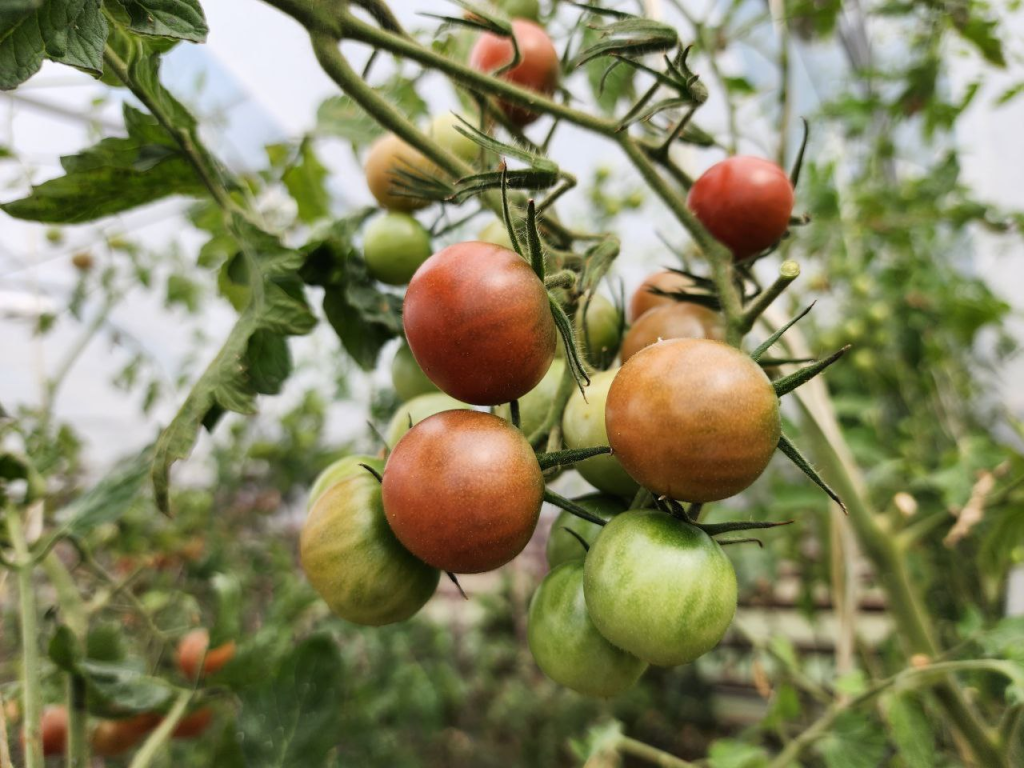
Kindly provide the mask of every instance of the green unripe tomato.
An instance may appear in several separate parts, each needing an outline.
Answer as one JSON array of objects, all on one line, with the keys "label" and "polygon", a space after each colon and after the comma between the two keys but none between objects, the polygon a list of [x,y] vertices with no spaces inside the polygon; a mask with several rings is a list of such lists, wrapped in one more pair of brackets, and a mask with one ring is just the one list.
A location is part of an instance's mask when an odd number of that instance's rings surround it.
[{"label": "green unripe tomato", "polygon": [[477,237],[481,241],[501,246],[510,250],[514,250],[513,246],[506,227],[503,221],[499,219],[495,219],[482,229]]},{"label": "green unripe tomato", "polygon": [[382,282],[393,285],[403,285],[408,283],[418,268],[432,253],[430,236],[426,229],[413,217],[406,213],[388,212],[374,219],[367,227],[364,234],[364,257],[371,276]]},{"label": "green unripe tomato", "polygon": [[414,425],[435,414],[448,410],[465,409],[470,410],[471,406],[457,400],[442,392],[436,392],[415,397],[402,405],[395,413],[389,423],[384,436],[388,446],[393,448],[401,437],[410,430],[410,423]]},{"label": "green unripe tomato", "polygon": [[737,587],[734,569],[719,544],[697,527],[657,510],[634,510],[618,515],[602,529],[586,558],[584,588],[588,611],[596,627],[612,644],[656,666],[673,666],[688,663],[714,648],[725,634],[736,612]]},{"label": "green unripe tomato", "polygon": [[540,5],[539,0],[497,0],[495,4],[511,19],[519,18],[523,18],[538,22],[540,15]]},{"label": "green unripe tomato", "polygon": [[[300,559],[307,578],[335,614],[354,623],[376,626],[398,622],[410,618],[427,602],[436,589],[440,572],[417,559],[400,544],[388,525],[382,504],[380,482],[369,473],[365,471],[347,477],[326,490],[314,504],[300,534]],[[367,463],[381,473],[384,469],[384,461],[371,458]]]},{"label": "green unripe tomato", "polygon": [[619,694],[632,686],[647,668],[646,663],[614,646],[600,634],[589,617],[584,596],[584,563],[582,558],[559,565],[547,575],[531,600],[527,628],[529,649],[541,670],[553,681],[586,695],[607,698]]},{"label": "green unripe tomato", "polygon": [[585,351],[588,361],[599,367],[603,367],[611,363],[619,349],[621,338],[621,313],[610,300],[599,294],[594,294],[587,305],[582,336],[580,340]]},{"label": "green unripe tomato", "polygon": [[[555,359],[546,373],[536,387],[519,399],[521,427],[521,432],[528,437],[542,425],[554,398],[565,371],[565,364],[563,360]],[[511,422],[511,411],[506,403],[495,408],[495,415]]]},{"label": "green unripe tomato", "polygon": [[343,457],[334,462],[327,467],[318,475],[310,489],[307,505],[308,512],[323,493],[335,484],[350,476],[368,471],[359,464],[367,464],[371,466],[378,461],[375,457],[357,454]]},{"label": "green unripe tomato", "polygon": [[[428,129],[428,135],[443,148],[466,162],[470,163],[475,162],[482,148],[469,138],[456,130],[456,126],[465,127],[456,114],[448,112],[434,117]],[[464,116],[473,125],[475,120]]]},{"label": "green unripe tomato", "polygon": [[[613,369],[592,375],[590,385],[586,389],[586,401],[578,390],[574,391],[568,402],[563,415],[562,427],[564,440],[567,448],[576,449],[608,445],[608,435],[605,425],[605,406],[609,389],[619,369]],[[640,487],[626,472],[614,456],[599,455],[576,464],[576,470],[591,484],[602,491],[620,496],[631,497]]]},{"label": "green unripe tomato", "polygon": [[416,361],[408,345],[404,342],[399,348],[391,363],[391,373],[393,386],[400,399],[404,402],[411,400],[420,395],[439,391],[422,370]]},{"label": "green unripe tomato", "polygon": [[[553,568],[565,562],[582,558],[585,553],[579,541],[565,529],[572,530],[589,544],[593,544],[601,530],[601,526],[583,519],[563,509],[556,518],[550,531],[546,547],[546,556],[549,567]],[[627,505],[618,498],[597,494],[592,494],[575,500],[576,504],[603,520],[610,521],[612,517],[624,511]]]}]

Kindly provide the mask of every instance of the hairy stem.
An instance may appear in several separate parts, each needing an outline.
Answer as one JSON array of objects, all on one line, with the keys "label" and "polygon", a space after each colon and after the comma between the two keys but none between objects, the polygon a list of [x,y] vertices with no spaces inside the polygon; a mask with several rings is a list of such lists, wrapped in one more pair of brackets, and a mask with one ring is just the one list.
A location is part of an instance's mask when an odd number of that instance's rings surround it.
[{"label": "hairy stem", "polygon": [[9,507],[7,511],[7,526],[15,557],[16,576],[18,584],[22,655],[22,702],[24,721],[25,768],[43,768],[41,729],[42,701],[41,702],[39,634],[36,598],[32,581],[32,560],[20,515],[16,509]]}]

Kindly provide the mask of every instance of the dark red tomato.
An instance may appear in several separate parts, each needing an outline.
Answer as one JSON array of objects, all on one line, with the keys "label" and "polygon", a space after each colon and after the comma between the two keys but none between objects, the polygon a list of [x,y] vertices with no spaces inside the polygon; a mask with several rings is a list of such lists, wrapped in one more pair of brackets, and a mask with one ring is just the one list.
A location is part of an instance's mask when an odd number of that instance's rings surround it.
[{"label": "dark red tomato", "polygon": [[621,357],[623,364],[642,349],[662,339],[687,338],[709,338],[719,340],[724,340],[724,326],[720,314],[695,303],[674,301],[670,304],[657,306],[642,315],[633,325],[625,336],[621,350]]},{"label": "dark red tomato", "polygon": [[787,230],[794,205],[794,191],[786,173],[775,163],[757,157],[735,156],[714,165],[695,182],[688,196],[688,205],[711,234],[731,250],[738,261],[749,258],[778,242]]},{"label": "dark red tomato", "polygon": [[40,724],[40,728],[43,752],[44,756],[50,756],[64,754],[66,750],[68,734],[68,716],[66,706],[50,706],[43,709]]},{"label": "dark red tomato", "polygon": [[468,242],[447,247],[430,257],[417,271],[408,287],[404,302],[403,321],[408,343],[423,372],[443,391],[462,402],[479,405],[497,405],[523,396],[538,384],[554,359],[557,335],[545,288],[529,265],[513,251],[488,243]]},{"label": "dark red tomato", "polygon": [[213,717],[213,711],[208,706],[195,711],[181,719],[171,734],[174,739],[186,739],[198,737],[208,728],[212,721]]},{"label": "dark red tomato", "polygon": [[417,557],[436,568],[455,573],[474,573],[492,570],[510,561],[524,549],[536,526],[544,494],[544,479],[532,448],[520,432],[504,420],[487,413],[457,410],[441,412],[417,424],[397,443],[384,469],[382,489],[384,508],[390,526],[401,543]]},{"label": "dark red tomato", "polygon": [[675,292],[693,289],[694,285],[693,281],[685,276],[667,270],[649,275],[633,294],[630,304],[629,320],[634,322],[649,310],[657,306],[674,303],[675,299],[650,292],[650,288],[655,288],[668,292]]},{"label": "dark red tomato", "polygon": [[606,428],[614,456],[632,477],[655,494],[692,502],[708,502],[727,498],[745,489],[760,476],[774,453],[781,435],[779,400],[767,376],[749,356],[725,344],[712,340],[677,339],[655,343],[637,353],[621,368],[611,386],[606,403]]},{"label": "dark red tomato", "polygon": [[[209,675],[214,674],[226,665],[234,656],[236,652],[236,644],[233,640],[208,650],[209,642],[209,635],[206,629],[196,629],[186,634],[179,642],[177,650],[177,659],[179,668],[186,678],[193,680],[199,675]],[[200,662],[203,668],[200,674]]]},{"label": "dark red tomato", "polygon": [[[524,19],[514,19],[511,24],[520,54],[520,63],[500,76],[504,80],[527,89],[547,95],[553,93],[558,84],[560,65],[559,56],[550,38],[543,28],[531,21]],[[471,50],[469,65],[480,72],[491,73],[513,61],[514,51],[512,40],[484,32]],[[512,122],[520,126],[525,126],[537,119],[537,114],[517,105],[501,102],[502,109]]]}]

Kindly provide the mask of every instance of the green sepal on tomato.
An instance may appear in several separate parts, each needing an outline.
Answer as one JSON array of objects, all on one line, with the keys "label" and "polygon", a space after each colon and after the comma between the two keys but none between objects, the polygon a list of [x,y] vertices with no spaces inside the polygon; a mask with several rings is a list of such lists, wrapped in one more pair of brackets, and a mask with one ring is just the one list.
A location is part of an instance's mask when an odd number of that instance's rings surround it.
[{"label": "green sepal on tomato", "polygon": [[587,608],[594,625],[610,643],[655,666],[672,666],[689,663],[719,644],[734,617],[737,601],[737,586],[734,568],[719,544],[699,528],[658,510],[634,510],[617,515],[602,530],[586,557],[584,588]]},{"label": "green sepal on tomato", "polygon": [[588,613],[584,592],[584,560],[580,557],[557,566],[545,578],[532,598],[528,612],[527,631],[529,648],[539,667],[552,680],[585,695],[607,698],[617,695],[631,687],[648,667],[647,663],[614,646],[597,630]]},{"label": "green sepal on tomato", "polygon": [[[601,530],[601,526],[579,517],[563,509],[553,522],[546,545],[546,558],[550,568],[554,568],[562,563],[583,557],[584,549],[573,533],[581,537],[588,545],[593,544]],[[602,494],[591,494],[574,500],[576,504],[605,521],[609,521],[616,515],[626,510],[627,504],[618,498]]]},{"label": "green sepal on tomato", "polygon": [[[396,538],[386,520],[379,481],[368,471],[338,481],[321,495],[309,513],[300,536],[300,561],[309,581],[335,614],[357,624],[378,626],[406,620],[419,611],[436,590],[440,573],[411,554]],[[379,473],[384,470],[384,462],[377,458],[365,462]]]}]

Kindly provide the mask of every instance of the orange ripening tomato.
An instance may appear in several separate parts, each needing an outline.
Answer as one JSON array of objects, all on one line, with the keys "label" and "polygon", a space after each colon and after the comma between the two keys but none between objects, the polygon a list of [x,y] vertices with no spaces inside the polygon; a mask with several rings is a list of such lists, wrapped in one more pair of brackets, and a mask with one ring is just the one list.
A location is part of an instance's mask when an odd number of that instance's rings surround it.
[{"label": "orange ripening tomato", "polygon": [[[177,660],[179,668],[185,677],[194,681],[200,674],[204,676],[214,674],[226,665],[234,656],[236,652],[236,644],[233,640],[212,649],[207,650],[209,643],[209,632],[205,629],[196,629],[186,634],[179,642],[177,650]],[[199,668],[201,660],[203,665],[201,674]]]}]

